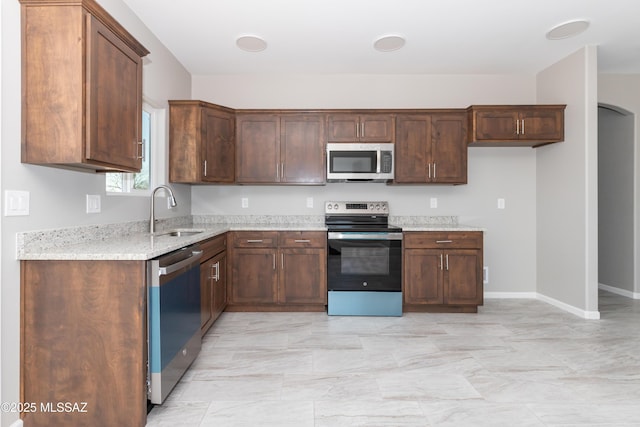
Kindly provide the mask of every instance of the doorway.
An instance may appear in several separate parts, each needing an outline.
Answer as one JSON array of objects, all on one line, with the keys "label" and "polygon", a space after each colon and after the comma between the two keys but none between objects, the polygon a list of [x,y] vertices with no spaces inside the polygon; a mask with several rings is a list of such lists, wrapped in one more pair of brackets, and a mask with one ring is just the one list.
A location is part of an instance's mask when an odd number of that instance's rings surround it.
[{"label": "doorway", "polygon": [[634,115],[628,111],[611,105],[599,104],[598,109],[598,278],[600,288],[622,295],[633,298],[636,293],[635,288],[636,267],[634,262],[636,245],[635,238],[636,221],[635,208],[635,170]]}]

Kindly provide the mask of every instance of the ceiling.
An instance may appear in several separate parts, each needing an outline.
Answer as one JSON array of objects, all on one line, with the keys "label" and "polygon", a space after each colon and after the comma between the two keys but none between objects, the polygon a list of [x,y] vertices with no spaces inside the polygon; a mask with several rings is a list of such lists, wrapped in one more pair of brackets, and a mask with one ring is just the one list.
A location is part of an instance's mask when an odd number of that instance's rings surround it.
[{"label": "ceiling", "polygon": [[[123,0],[187,69],[192,75],[264,73],[453,74],[534,74],[586,45],[598,45],[598,66],[601,73],[640,73],[640,0],[309,0]],[[576,19],[590,21],[589,29],[576,36],[560,40],[549,40],[544,36],[552,27]],[[382,35],[402,35],[406,40],[404,47],[396,51],[382,52],[373,49],[373,42]],[[237,37],[256,34],[267,42],[267,48],[260,52],[244,52],[235,45]]]}]

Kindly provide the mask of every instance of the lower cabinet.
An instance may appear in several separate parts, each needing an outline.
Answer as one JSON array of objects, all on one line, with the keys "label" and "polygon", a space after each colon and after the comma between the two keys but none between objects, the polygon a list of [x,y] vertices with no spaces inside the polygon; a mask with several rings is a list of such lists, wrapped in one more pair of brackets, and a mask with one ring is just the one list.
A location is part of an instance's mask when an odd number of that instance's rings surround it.
[{"label": "lower cabinet", "polygon": [[200,265],[201,285],[201,332],[204,335],[224,310],[227,303],[227,262],[226,245],[227,239],[226,234],[200,242],[200,245],[203,251],[203,257]]},{"label": "lower cabinet", "polygon": [[[21,261],[21,391],[20,400],[25,410],[22,414],[24,425],[29,427],[46,426],[144,426],[146,422],[147,399],[146,378],[147,366],[146,261]],[[56,406],[67,402],[74,407],[70,410]]]},{"label": "lower cabinet", "polygon": [[404,248],[403,263],[403,294],[405,311],[446,311],[477,312],[477,306],[483,304],[483,286],[482,277],[483,255],[483,239],[482,232],[405,232],[403,243]]},{"label": "lower cabinet", "polygon": [[326,232],[302,231],[285,232],[269,231],[262,232],[240,231],[231,233],[230,282],[229,289],[230,298],[228,310],[233,311],[255,310],[274,311],[324,311],[326,303]]}]

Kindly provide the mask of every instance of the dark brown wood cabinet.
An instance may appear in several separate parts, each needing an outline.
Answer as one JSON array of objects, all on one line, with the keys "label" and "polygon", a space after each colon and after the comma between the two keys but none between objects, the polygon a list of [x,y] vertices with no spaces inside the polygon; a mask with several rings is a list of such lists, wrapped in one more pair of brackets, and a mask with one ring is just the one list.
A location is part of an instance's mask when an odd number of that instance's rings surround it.
[{"label": "dark brown wood cabinet", "polygon": [[477,306],[483,304],[483,284],[482,280],[483,252],[482,232],[405,232],[403,243],[403,288],[404,306],[406,311],[446,311],[477,312]]},{"label": "dark brown wood cabinet", "polygon": [[203,336],[224,310],[227,303],[227,291],[226,270],[227,266],[226,245],[227,238],[225,234],[204,241],[199,244],[203,252],[202,260],[200,265],[201,285],[201,330]]},{"label": "dark brown wood cabinet", "polygon": [[237,113],[237,164],[236,182],[241,183],[268,184],[322,184],[326,181],[325,174],[325,136],[324,114],[290,114],[266,111],[261,113]]},{"label": "dark brown wood cabinet", "polygon": [[394,141],[394,116],[390,114],[344,113],[328,114],[327,121],[327,142],[373,142],[377,143]]},{"label": "dark brown wood cabinet", "polygon": [[232,232],[232,253],[229,261],[231,274],[229,310],[241,311],[250,310],[282,311],[301,310],[323,310],[326,303],[326,232],[305,231],[277,232],[273,231],[257,232]]},{"label": "dark brown wood cabinet", "polygon": [[235,112],[231,109],[200,101],[189,101],[175,100],[170,102],[169,175],[170,182],[195,184],[206,183],[233,183],[235,179]]},{"label": "dark brown wood cabinet", "polygon": [[413,114],[401,114],[396,117],[395,144],[395,183],[404,184],[426,183],[467,184],[467,152],[466,115],[461,112],[443,113]]},{"label": "dark brown wood cabinet", "polygon": [[115,171],[138,172],[142,164],[143,143],[141,139],[142,115],[142,57],[150,53],[93,0],[73,0],[62,2],[54,0],[20,0],[22,19],[22,162],[27,163],[89,171]]},{"label": "dark brown wood cabinet", "polygon": [[500,106],[472,106],[468,108],[469,132],[469,142],[474,146],[528,146],[535,147],[565,140],[564,139],[564,112],[566,105],[504,105]]},{"label": "dark brown wood cabinet", "polygon": [[[142,426],[146,424],[147,394],[146,385],[147,359],[146,322],[146,261],[21,261],[21,402],[35,402],[38,410],[21,414],[26,427],[51,426]],[[57,402],[86,402],[86,412],[59,412],[42,410],[41,404],[51,403],[55,406]]]}]

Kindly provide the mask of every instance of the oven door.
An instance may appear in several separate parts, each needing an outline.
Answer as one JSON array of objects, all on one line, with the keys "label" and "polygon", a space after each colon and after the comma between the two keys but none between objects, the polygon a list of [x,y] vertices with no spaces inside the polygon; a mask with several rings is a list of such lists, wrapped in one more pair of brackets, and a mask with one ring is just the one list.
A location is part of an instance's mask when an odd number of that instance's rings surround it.
[{"label": "oven door", "polygon": [[327,270],[328,278],[327,283],[329,291],[358,291],[401,292],[402,250],[402,233],[374,232],[328,232],[328,259]]}]

